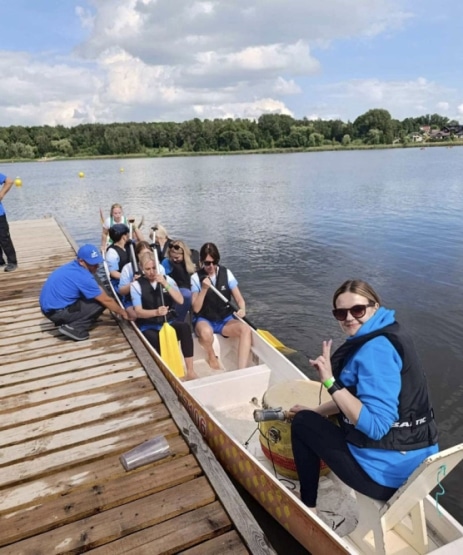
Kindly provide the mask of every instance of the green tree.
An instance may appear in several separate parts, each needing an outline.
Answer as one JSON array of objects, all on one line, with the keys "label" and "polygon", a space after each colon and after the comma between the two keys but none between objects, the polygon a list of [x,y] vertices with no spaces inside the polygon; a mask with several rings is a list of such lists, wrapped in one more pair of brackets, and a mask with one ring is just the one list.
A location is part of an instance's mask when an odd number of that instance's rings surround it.
[{"label": "green tree", "polygon": [[35,158],[36,153],[35,148],[30,145],[19,142],[14,142],[9,145],[7,154],[9,158],[20,158],[31,159]]},{"label": "green tree", "polygon": [[381,144],[383,135],[382,131],[378,129],[374,129],[372,128],[367,132],[366,139],[367,144],[376,145]]},{"label": "green tree", "polygon": [[255,136],[252,131],[246,129],[242,129],[237,132],[237,136],[240,147],[240,150],[253,150],[258,148],[258,144]]},{"label": "green tree", "polygon": [[349,134],[345,134],[342,138],[341,144],[344,146],[347,146],[351,144],[351,138]]},{"label": "green tree", "polygon": [[309,143],[308,143],[310,147],[318,147],[323,145],[324,139],[325,139],[323,135],[319,133],[311,133],[309,137]]},{"label": "green tree", "polygon": [[[392,119],[390,114],[387,110],[381,109],[372,109],[357,118],[353,124],[355,135],[358,138],[364,139],[367,138],[369,131],[373,129],[379,131],[380,142],[385,143],[387,142],[392,143],[393,131]],[[374,132],[373,135],[376,141],[376,135]],[[370,136],[369,141],[373,138]]]},{"label": "green tree", "polygon": [[53,152],[67,156],[71,157],[74,153],[71,141],[68,139],[60,139],[58,140],[52,140],[50,143],[51,149],[52,147]]}]

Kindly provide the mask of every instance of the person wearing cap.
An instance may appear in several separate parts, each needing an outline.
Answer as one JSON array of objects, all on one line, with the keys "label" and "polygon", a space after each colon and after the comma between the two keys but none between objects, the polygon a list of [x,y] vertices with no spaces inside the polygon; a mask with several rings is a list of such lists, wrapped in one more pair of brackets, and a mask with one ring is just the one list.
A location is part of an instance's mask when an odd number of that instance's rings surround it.
[{"label": "person wearing cap", "polygon": [[[14,180],[1,173],[0,174],[0,183],[2,186],[0,189],[0,266],[4,266],[4,271],[9,272],[13,271],[17,269],[17,261],[16,252],[10,235],[9,226],[6,216],[6,213],[2,203],[3,199],[13,186]],[[7,260],[5,262],[4,255]]]},{"label": "person wearing cap", "polygon": [[54,270],[48,277],[40,293],[39,302],[43,314],[58,327],[60,333],[76,341],[81,341],[89,338],[89,330],[106,308],[125,319],[131,319],[126,311],[100,287],[95,278],[95,274],[103,259],[97,247],[91,244],[85,244],[79,248],[76,259]]},{"label": "person wearing cap", "polygon": [[109,273],[114,290],[118,293],[119,291],[119,284],[122,268],[131,260],[127,249],[129,242],[129,227],[122,223],[118,224],[114,224],[109,230],[109,234],[112,244],[107,249],[105,255],[105,259],[107,263]]}]

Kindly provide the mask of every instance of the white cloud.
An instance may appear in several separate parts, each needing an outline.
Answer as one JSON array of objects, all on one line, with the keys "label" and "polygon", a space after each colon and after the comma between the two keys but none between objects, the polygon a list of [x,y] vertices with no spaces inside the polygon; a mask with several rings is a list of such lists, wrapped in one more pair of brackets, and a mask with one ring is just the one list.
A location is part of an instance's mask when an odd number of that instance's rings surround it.
[{"label": "white cloud", "polygon": [[373,36],[397,33],[411,17],[402,0],[315,0],[311,1],[291,0],[178,0],[171,2],[156,0],[88,0],[89,8],[75,7],[75,13],[88,37],[67,58],[55,59],[50,52],[35,55],[15,52],[0,53],[0,67],[3,77],[0,83],[0,125],[42,123],[72,125],[87,121],[168,120],[182,121],[199,115],[204,118],[223,117],[254,117],[267,112],[294,114],[293,104],[306,95],[302,110],[322,118],[335,114],[344,120],[362,113],[371,107],[385,107],[397,117],[402,114],[411,115],[420,107],[437,106],[441,98],[453,99],[449,91],[424,77],[402,82],[371,79],[349,80],[317,91],[327,96],[325,106],[319,102],[309,107],[308,82],[315,88],[316,80],[323,77],[320,48],[329,49],[340,40],[362,40],[367,45]]},{"label": "white cloud", "polygon": [[458,104],[457,111],[459,115],[463,115],[463,104],[460,104],[459,106]]},{"label": "white cloud", "polygon": [[436,104],[436,107],[439,112],[446,112],[449,110],[450,106],[449,102],[441,101]]},{"label": "white cloud", "polygon": [[[435,106],[438,98],[454,92],[446,87],[422,77],[413,80],[403,81],[385,81],[378,79],[356,79],[325,87],[326,99],[336,100],[340,106],[348,100],[351,109],[355,110],[353,118],[371,109],[378,108],[389,110],[394,118],[401,119],[408,117],[414,117],[429,112],[431,106]],[[332,111],[333,104],[329,103]]]},{"label": "white cloud", "polygon": [[198,44],[208,43],[211,50],[226,53],[240,51],[245,46],[262,46],[283,43],[293,43],[295,38],[309,42],[319,41],[326,44],[335,39],[362,36],[374,36],[386,30],[400,28],[411,15],[399,8],[400,3],[393,0],[339,0],[302,2],[298,0],[250,0],[245,3],[241,0],[194,2],[190,0],[177,0],[171,3],[151,1],[141,3],[136,0],[99,0],[91,35],[82,50],[94,57],[107,48],[119,45],[133,55],[149,63],[170,63],[171,58],[184,62],[202,51],[202,46],[192,50],[187,38],[192,35],[203,38]]},{"label": "white cloud", "polygon": [[203,106],[194,106],[196,117],[221,118],[245,118],[256,119],[261,115],[267,113],[283,114],[293,116],[295,115],[281,102],[267,98],[258,100],[254,102],[245,103],[225,104],[217,106]]},{"label": "white cloud", "polygon": [[278,77],[273,86],[272,89],[276,94],[284,96],[288,95],[292,95],[301,93],[302,91],[301,87],[293,80],[287,80],[281,77]]},{"label": "white cloud", "polygon": [[[65,62],[48,63],[25,53],[0,52],[0,71],[4,77],[0,81],[0,119],[3,125],[59,124],[68,125],[74,125],[83,121],[91,121],[99,115],[93,115],[91,106],[102,85],[102,81],[92,67],[82,66],[75,66]],[[86,114],[82,118],[74,119],[74,113]]]}]

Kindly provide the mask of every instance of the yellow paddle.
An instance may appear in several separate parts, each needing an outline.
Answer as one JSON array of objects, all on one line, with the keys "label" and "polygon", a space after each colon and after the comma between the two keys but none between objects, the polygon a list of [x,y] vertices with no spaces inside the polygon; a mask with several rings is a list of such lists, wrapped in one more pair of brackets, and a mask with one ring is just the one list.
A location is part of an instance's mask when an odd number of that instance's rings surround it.
[{"label": "yellow paddle", "polygon": [[[167,322],[167,316],[165,316],[165,321],[159,333],[160,347],[160,355],[174,375],[180,378],[184,376],[184,371],[183,358],[179,346],[177,335],[174,328]],[[160,273],[160,269],[158,255],[156,247],[153,247],[157,273]],[[162,306],[164,304],[164,294],[162,289],[162,285],[158,283],[160,290]]]},{"label": "yellow paddle", "polygon": [[[243,318],[239,318],[249,325],[252,328],[273,347],[278,350],[285,354],[289,354],[297,352],[296,350],[285,346],[284,344],[268,331],[266,330],[257,329],[257,327],[245,317],[241,317]],[[218,290],[211,283],[210,287],[222,301],[236,312],[238,311],[238,308],[232,305],[230,301]]]}]

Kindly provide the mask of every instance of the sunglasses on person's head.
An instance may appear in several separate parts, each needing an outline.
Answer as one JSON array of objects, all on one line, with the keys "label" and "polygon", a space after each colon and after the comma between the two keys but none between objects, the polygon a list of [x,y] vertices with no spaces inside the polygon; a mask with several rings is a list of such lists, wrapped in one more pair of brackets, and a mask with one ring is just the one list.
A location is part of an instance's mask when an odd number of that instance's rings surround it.
[{"label": "sunglasses on person's head", "polygon": [[183,250],[181,246],[177,244],[174,244],[173,246],[172,244],[170,248],[176,251],[182,251],[183,253]]},{"label": "sunglasses on person's head", "polygon": [[215,263],[215,261],[211,261],[207,260],[202,262],[204,263],[203,264],[207,266],[214,265]]},{"label": "sunglasses on person's head", "polygon": [[359,319],[365,316],[367,308],[375,305],[375,303],[371,302],[366,305],[358,304],[360,305],[355,305],[349,308],[337,308],[332,310],[332,313],[336,320],[341,321],[346,321],[349,311],[353,318]]}]

